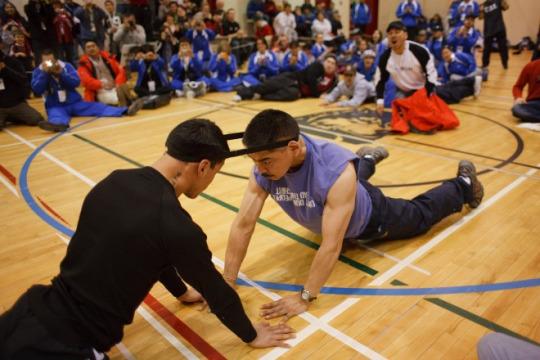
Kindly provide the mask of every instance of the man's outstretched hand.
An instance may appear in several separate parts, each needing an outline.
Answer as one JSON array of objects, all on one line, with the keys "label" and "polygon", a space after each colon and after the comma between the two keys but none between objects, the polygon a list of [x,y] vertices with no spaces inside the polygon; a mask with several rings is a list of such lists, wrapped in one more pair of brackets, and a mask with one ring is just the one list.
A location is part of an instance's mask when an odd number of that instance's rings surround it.
[{"label": "man's outstretched hand", "polygon": [[295,337],[294,331],[291,327],[286,324],[282,323],[273,326],[267,323],[259,323],[254,325],[257,333],[257,336],[249,345],[255,348],[280,347],[284,347],[286,348],[291,347],[284,341],[291,339]]}]

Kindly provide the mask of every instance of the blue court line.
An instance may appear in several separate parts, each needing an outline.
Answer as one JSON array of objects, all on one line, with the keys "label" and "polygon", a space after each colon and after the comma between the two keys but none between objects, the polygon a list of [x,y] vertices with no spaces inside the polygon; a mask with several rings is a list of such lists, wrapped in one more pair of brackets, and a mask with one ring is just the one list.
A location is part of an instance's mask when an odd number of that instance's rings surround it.
[{"label": "blue court line", "polygon": [[[65,226],[52,217],[37,204],[30,191],[28,185],[28,172],[31,164],[35,158],[45,147],[66,133],[61,132],[53,136],[35,149],[26,160],[21,170],[19,177],[19,185],[22,196],[30,208],[45,222],[57,230],[70,237],[72,237],[74,233],[71,229]],[[74,129],[87,124],[100,118],[96,117],[83,122],[82,122],[71,128]]]},{"label": "blue court line", "polygon": [[[489,284],[484,284],[442,287],[420,288],[354,288],[332,287],[323,287],[320,293],[327,294],[339,295],[376,296],[407,296],[440,295],[470,293],[487,292],[526,288],[540,286],[540,278],[521,280]],[[37,155],[48,145],[65,133],[59,133],[43,143],[32,152],[25,162],[21,170],[19,177],[19,184],[21,193],[24,199],[31,209],[44,221],[52,227],[69,237],[73,237],[74,231],[65,226],[52,217],[39,206],[32,196],[28,186],[28,173],[30,166]],[[255,282],[266,289],[297,292],[301,290],[303,286],[295,284],[279,283],[261,281]],[[76,125],[72,129],[77,128],[99,118],[94,118]],[[236,283],[243,286],[251,286],[239,278]]]},{"label": "blue court line", "polygon": [[[408,296],[441,295],[488,292],[526,288],[540,286],[540,278],[506,282],[487,284],[467,285],[443,287],[419,288],[355,288],[333,287],[324,287],[320,290],[322,294],[367,296]],[[294,284],[278,283],[262,281],[254,281],[259,285],[267,289],[297,292],[301,291],[303,286]],[[243,286],[251,286],[239,278],[236,283]]]}]

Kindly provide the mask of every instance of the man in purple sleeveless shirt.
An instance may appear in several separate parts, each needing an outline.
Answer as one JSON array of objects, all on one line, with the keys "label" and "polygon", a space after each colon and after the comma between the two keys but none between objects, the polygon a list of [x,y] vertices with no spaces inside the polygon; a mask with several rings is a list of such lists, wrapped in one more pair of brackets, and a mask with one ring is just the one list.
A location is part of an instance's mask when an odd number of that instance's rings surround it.
[{"label": "man in purple sleeveless shirt", "polygon": [[255,163],[239,212],[231,227],[225,261],[224,279],[234,286],[258,217],[269,194],[294,221],[323,237],[302,292],[262,306],[262,315],[267,319],[283,316],[288,318],[306,311],[311,301],[315,299],[330,275],[338,259],[345,238],[362,242],[380,239],[396,239],[409,238],[426,232],[436,223],[450,214],[460,211],[465,203],[472,208],[478,207],[483,197],[483,188],[477,177],[474,165],[466,160],[460,162],[457,177],[442,184],[411,200],[389,198],[367,181],[375,171],[375,164],[389,155],[384,148],[362,148],[355,154],[346,149],[327,141],[314,139],[299,132],[298,124],[289,114],[278,110],[264,110],[253,118],[246,130],[242,141],[249,149],[283,141],[286,145],[276,149],[254,152],[249,155]]}]

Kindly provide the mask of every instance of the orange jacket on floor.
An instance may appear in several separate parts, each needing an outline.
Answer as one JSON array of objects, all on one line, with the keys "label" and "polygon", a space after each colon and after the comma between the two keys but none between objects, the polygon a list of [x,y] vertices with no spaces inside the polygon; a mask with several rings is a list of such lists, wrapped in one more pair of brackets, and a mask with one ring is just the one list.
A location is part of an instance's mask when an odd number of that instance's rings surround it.
[{"label": "orange jacket on floor", "polygon": [[411,127],[422,132],[430,132],[438,130],[446,130],[456,128],[459,124],[459,120],[454,113],[443,100],[434,93],[428,97],[426,88],[422,88],[409,97],[402,99],[397,99],[392,102],[392,109],[391,130],[405,135],[410,131]]}]

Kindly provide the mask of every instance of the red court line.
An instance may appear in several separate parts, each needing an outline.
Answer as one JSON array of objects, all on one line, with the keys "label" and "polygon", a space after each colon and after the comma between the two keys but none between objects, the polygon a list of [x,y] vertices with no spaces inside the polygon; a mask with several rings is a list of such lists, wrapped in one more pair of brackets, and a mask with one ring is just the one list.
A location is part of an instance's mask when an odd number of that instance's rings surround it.
[{"label": "red court line", "polygon": [[226,358],[190,328],[173,313],[159,302],[159,301],[150,294],[149,293],[143,302],[148,306],[164,320],[170,326],[208,359],[217,360],[226,360]]},{"label": "red court line", "polygon": [[16,177],[13,175],[5,168],[1,165],[0,166],[0,172],[14,185],[16,185]]},{"label": "red court line", "polygon": [[55,211],[48,205],[38,196],[36,196],[40,203],[51,213],[66,224],[70,226],[71,226],[64,218]]}]

